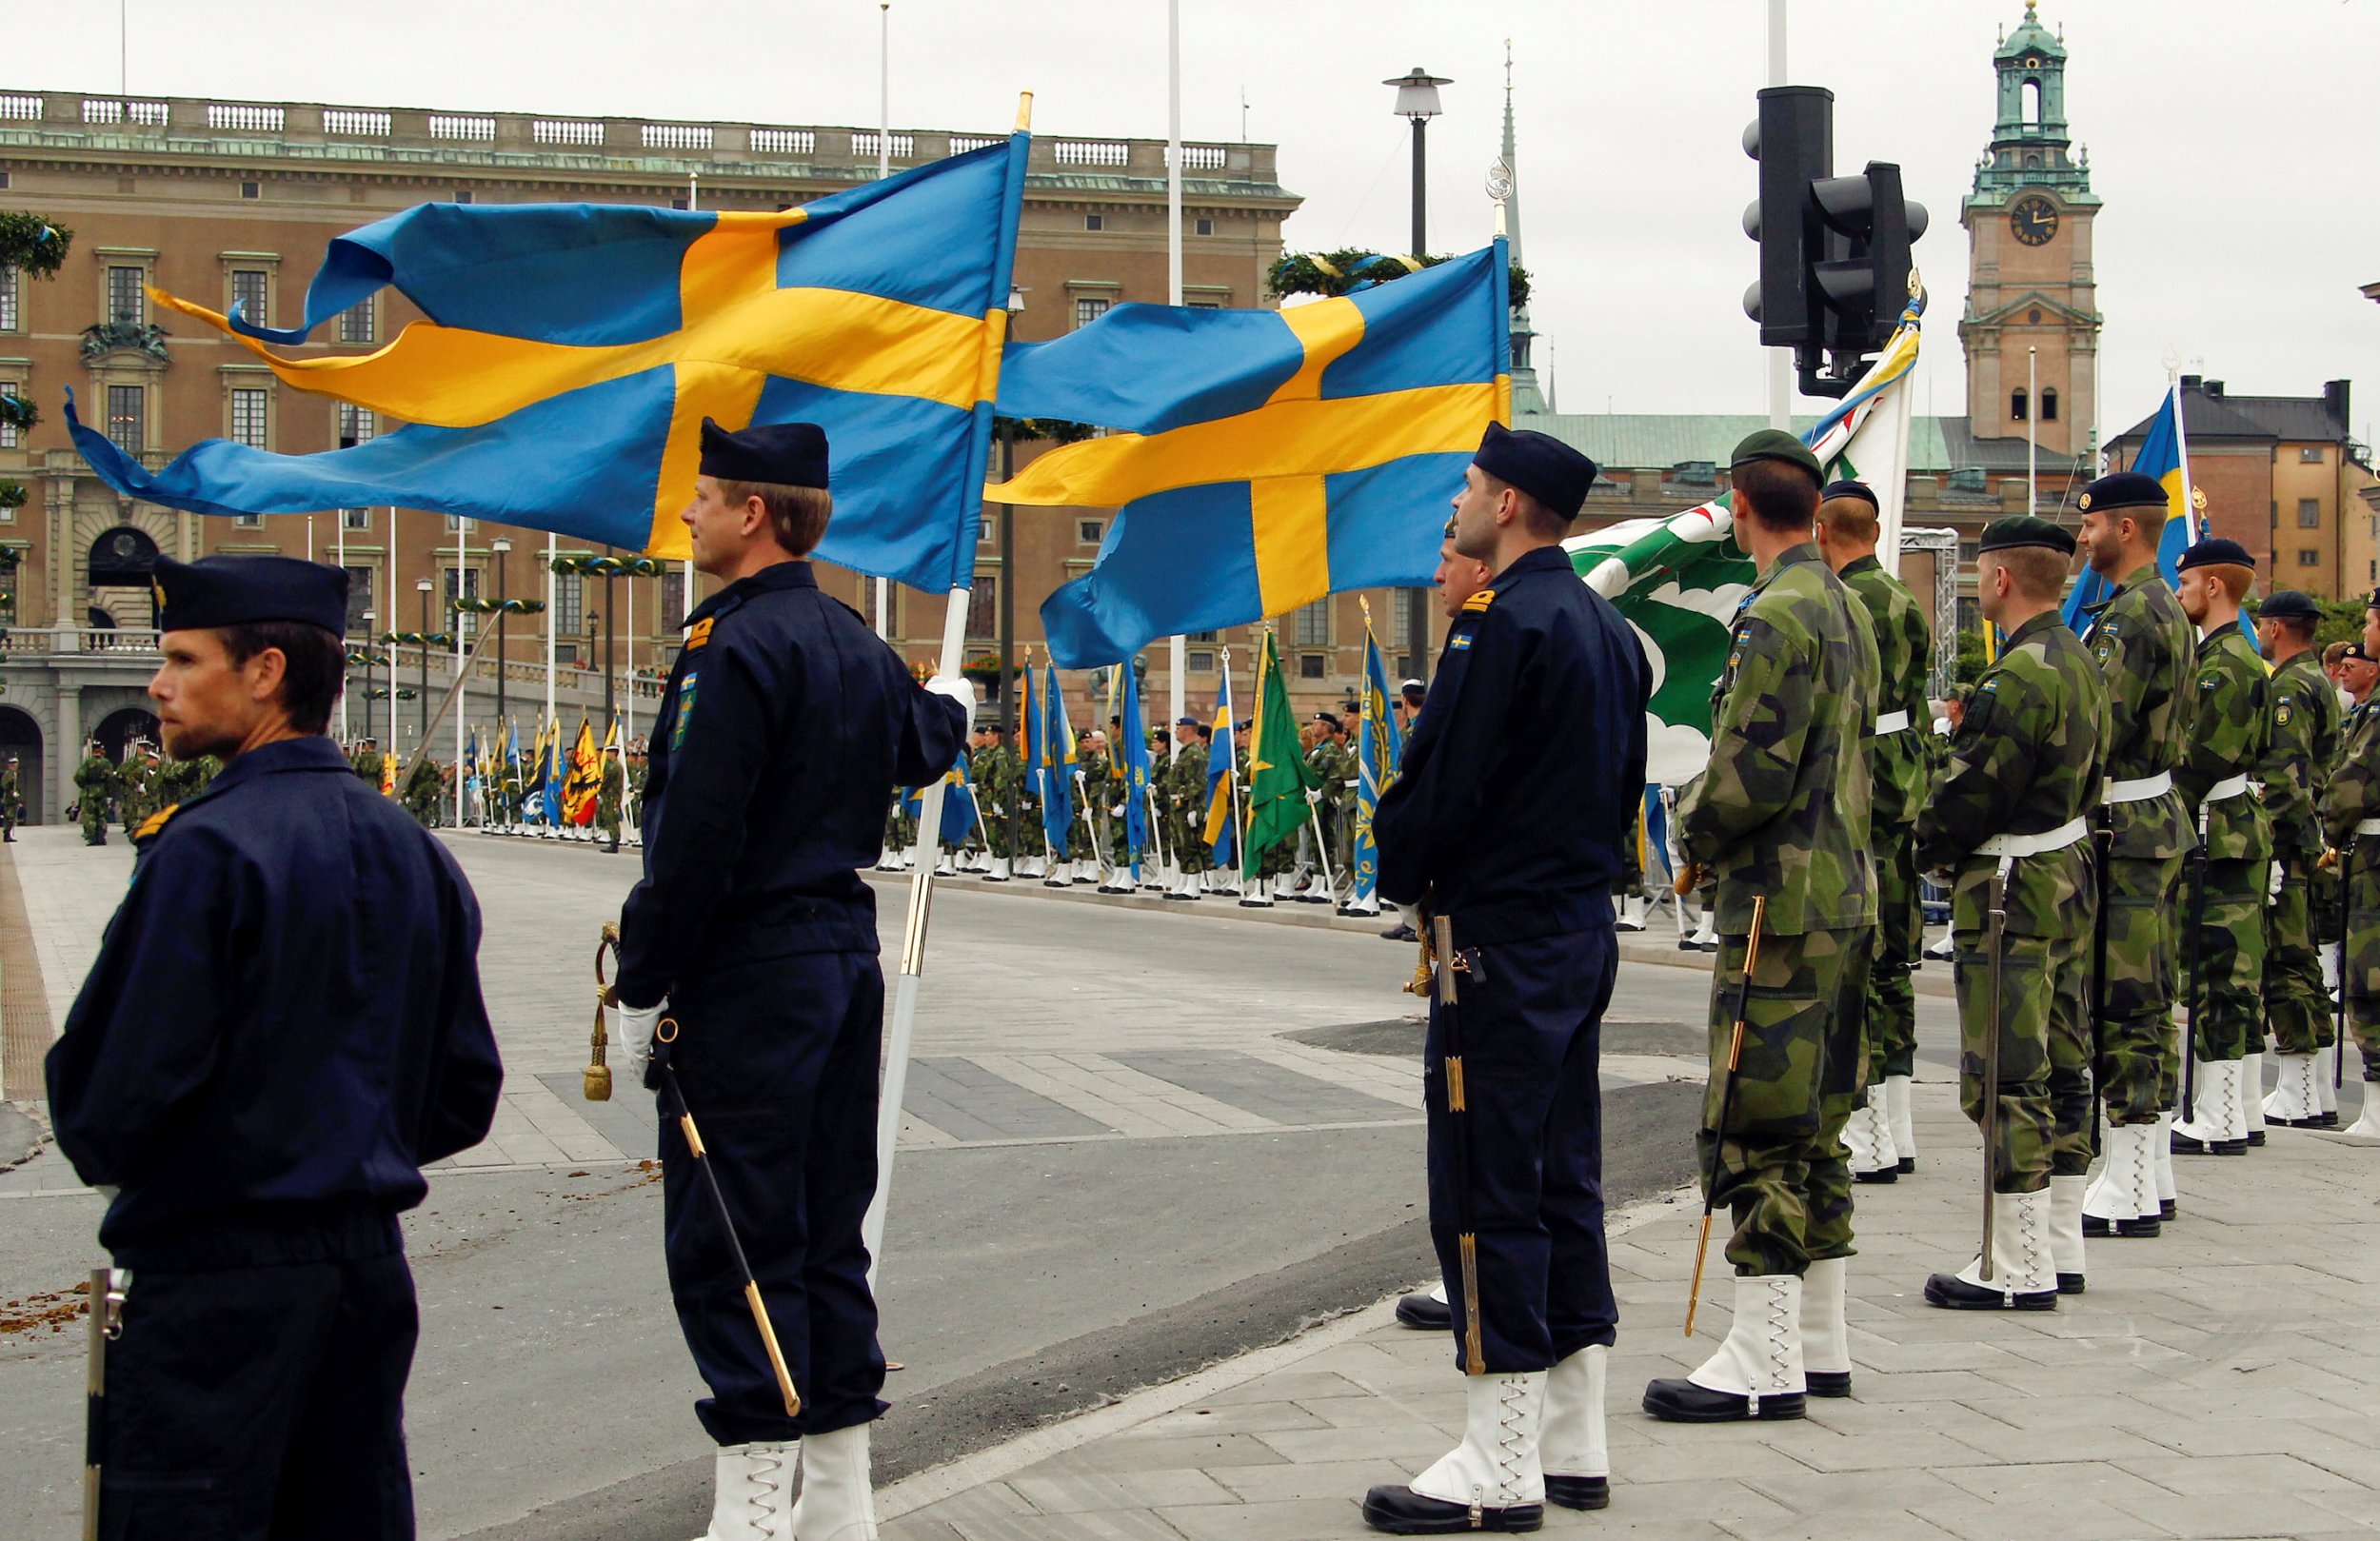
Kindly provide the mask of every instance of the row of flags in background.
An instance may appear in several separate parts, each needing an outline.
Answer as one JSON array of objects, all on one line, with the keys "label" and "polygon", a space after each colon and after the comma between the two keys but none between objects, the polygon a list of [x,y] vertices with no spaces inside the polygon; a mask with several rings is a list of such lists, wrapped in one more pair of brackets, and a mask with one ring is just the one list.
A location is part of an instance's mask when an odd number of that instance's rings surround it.
[{"label": "row of flags in background", "polygon": [[[625,786],[625,761],[620,723],[614,719],[599,745],[590,721],[584,713],[575,736],[565,747],[565,732],[559,721],[546,718],[533,729],[531,741],[525,749],[516,723],[500,723],[485,742],[477,726],[468,732],[462,770],[465,787],[484,799],[492,778],[498,785],[518,789],[521,820],[556,826],[591,826],[596,819],[605,761],[620,760]],[[383,792],[394,796],[395,756],[384,757]]]}]

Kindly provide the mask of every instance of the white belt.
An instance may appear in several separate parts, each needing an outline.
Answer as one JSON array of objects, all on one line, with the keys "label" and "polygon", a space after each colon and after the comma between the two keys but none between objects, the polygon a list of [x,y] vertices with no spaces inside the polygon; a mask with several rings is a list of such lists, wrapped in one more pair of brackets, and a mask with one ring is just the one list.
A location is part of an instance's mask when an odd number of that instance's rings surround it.
[{"label": "white belt", "polygon": [[2171,772],[2161,772],[2152,777],[2126,780],[2111,779],[2105,782],[2104,800],[2110,803],[2130,803],[2149,800],[2162,796],[2173,788]]},{"label": "white belt", "polygon": [[1908,730],[1912,723],[1911,714],[1905,710],[1883,714],[1875,719],[1873,733],[1876,737],[1883,737]]},{"label": "white belt", "polygon": [[2354,834],[2358,837],[2368,837],[2380,836],[2380,819],[2370,819],[2360,821],[2355,827]]},{"label": "white belt", "polygon": [[2202,806],[2228,799],[2244,795],[2252,790],[2261,793],[2262,785],[2243,773],[2219,780],[2211,785],[2202,800]]},{"label": "white belt", "polygon": [[2041,855],[2064,849],[2081,841],[2088,836],[2088,826],[2083,819],[2075,819],[2050,831],[2034,835],[2005,834],[1990,838],[1977,847],[1977,854],[1993,858],[2022,858]]}]

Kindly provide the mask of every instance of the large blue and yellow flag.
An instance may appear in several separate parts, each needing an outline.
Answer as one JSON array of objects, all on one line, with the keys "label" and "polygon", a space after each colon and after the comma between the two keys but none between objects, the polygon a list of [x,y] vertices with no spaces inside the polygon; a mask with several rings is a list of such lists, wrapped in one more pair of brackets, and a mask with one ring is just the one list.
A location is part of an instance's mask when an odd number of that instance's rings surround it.
[{"label": "large blue and yellow flag", "polygon": [[1359,787],[1354,831],[1354,900],[1359,904],[1377,904],[1378,857],[1373,826],[1378,801],[1400,768],[1403,736],[1391,712],[1392,696],[1382,653],[1372,629],[1368,607],[1365,617],[1365,654],[1357,746]]},{"label": "large blue and yellow flag", "polygon": [[[1007,141],[778,212],[694,212],[605,205],[423,206],[334,240],[308,291],[302,326],[276,331],[151,290],[161,307],[190,315],[250,349],[288,387],[338,399],[409,425],[349,448],[290,456],[210,439],[153,473],[67,410],[76,445],[103,480],[129,496],[205,514],[272,513],[388,504],[546,530],[673,559],[689,555],[680,513],[691,500],[704,417],[732,428],[799,420],[822,424],[830,442],[836,511],[820,556],[933,591],[969,586],[1028,143],[1021,132]],[[367,355],[290,357],[278,352],[385,286],[395,288],[427,316]]]},{"label": "large blue and yellow flag", "polygon": [[[2190,481],[2179,382],[2171,386],[2159,412],[2152,420],[2130,469],[2158,480],[2167,493],[2168,512],[2157,553],[2157,566],[2169,584],[2178,583],[2178,559],[2202,535],[2202,525]],[[2079,634],[2090,624],[2088,610],[2104,603],[2112,594],[2115,585],[2086,563],[2077,576],[2062,609],[2063,620]]]},{"label": "large blue and yellow flag", "polygon": [[1217,870],[1235,866],[1238,822],[1236,730],[1227,651],[1220,673],[1218,707],[1210,740],[1207,765],[1207,803],[1202,837],[1210,848]]},{"label": "large blue and yellow flag", "polygon": [[1073,818],[1075,778],[1079,763],[1078,752],[1055,665],[1045,665],[1041,701],[1042,719],[1039,763],[1042,818],[1049,849],[1058,859],[1072,859],[1068,838]]},{"label": "large blue and yellow flag", "polygon": [[939,834],[940,842],[956,848],[962,846],[980,820],[970,780],[970,757],[962,747],[953,766],[944,776],[945,787]]},{"label": "large blue and yellow flag", "polygon": [[1360,292],[1275,312],[1121,305],[1065,338],[1010,348],[998,398],[1002,415],[1080,421],[1113,431],[1046,452],[989,494],[1013,504],[1118,507],[1092,571],[1054,592],[1041,609],[1050,653],[1067,668],[1115,663],[1159,637],[1274,618],[1335,591],[1430,582],[1449,500],[1490,421],[1510,421],[1508,264],[1502,244]]},{"label": "large blue and yellow flag", "polygon": [[1111,763],[1120,765],[1127,787],[1124,801],[1125,843],[1124,859],[1137,883],[1143,854],[1148,844],[1148,798],[1151,764],[1148,726],[1143,717],[1139,683],[1130,660],[1121,666],[1121,705],[1118,711],[1120,741],[1111,749]]}]

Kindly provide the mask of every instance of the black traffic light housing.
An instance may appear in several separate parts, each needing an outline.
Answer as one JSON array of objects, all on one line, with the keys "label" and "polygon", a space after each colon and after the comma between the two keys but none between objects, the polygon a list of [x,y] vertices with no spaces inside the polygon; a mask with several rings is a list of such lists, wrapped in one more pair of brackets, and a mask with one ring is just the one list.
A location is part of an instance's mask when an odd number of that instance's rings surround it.
[{"label": "black traffic light housing", "polygon": [[1889,344],[1906,299],[1912,267],[1911,246],[1927,228],[1927,212],[1903,195],[1899,167],[1872,161],[1860,176],[1832,175],[1832,92],[1817,87],[1780,87],[1759,91],[1759,116],[1745,135],[1745,148],[1759,165],[1759,198],[1745,212],[1744,228],[1760,246],[1760,279],[1745,296],[1745,310],[1759,324],[1762,346],[1793,347],[1803,393],[1835,398],[1844,396],[1871,365],[1865,355]]}]

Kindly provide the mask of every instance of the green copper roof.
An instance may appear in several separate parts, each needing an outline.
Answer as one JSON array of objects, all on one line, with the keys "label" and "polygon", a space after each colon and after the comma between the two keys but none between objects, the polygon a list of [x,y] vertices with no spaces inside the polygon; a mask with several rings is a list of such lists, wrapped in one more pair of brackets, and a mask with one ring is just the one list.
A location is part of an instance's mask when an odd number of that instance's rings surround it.
[{"label": "green copper roof", "polygon": [[2027,56],[2062,62],[2067,56],[2063,43],[2038,21],[2035,0],[2028,0],[2025,17],[2015,31],[2008,35],[1995,52],[1995,61],[2020,61]]}]

